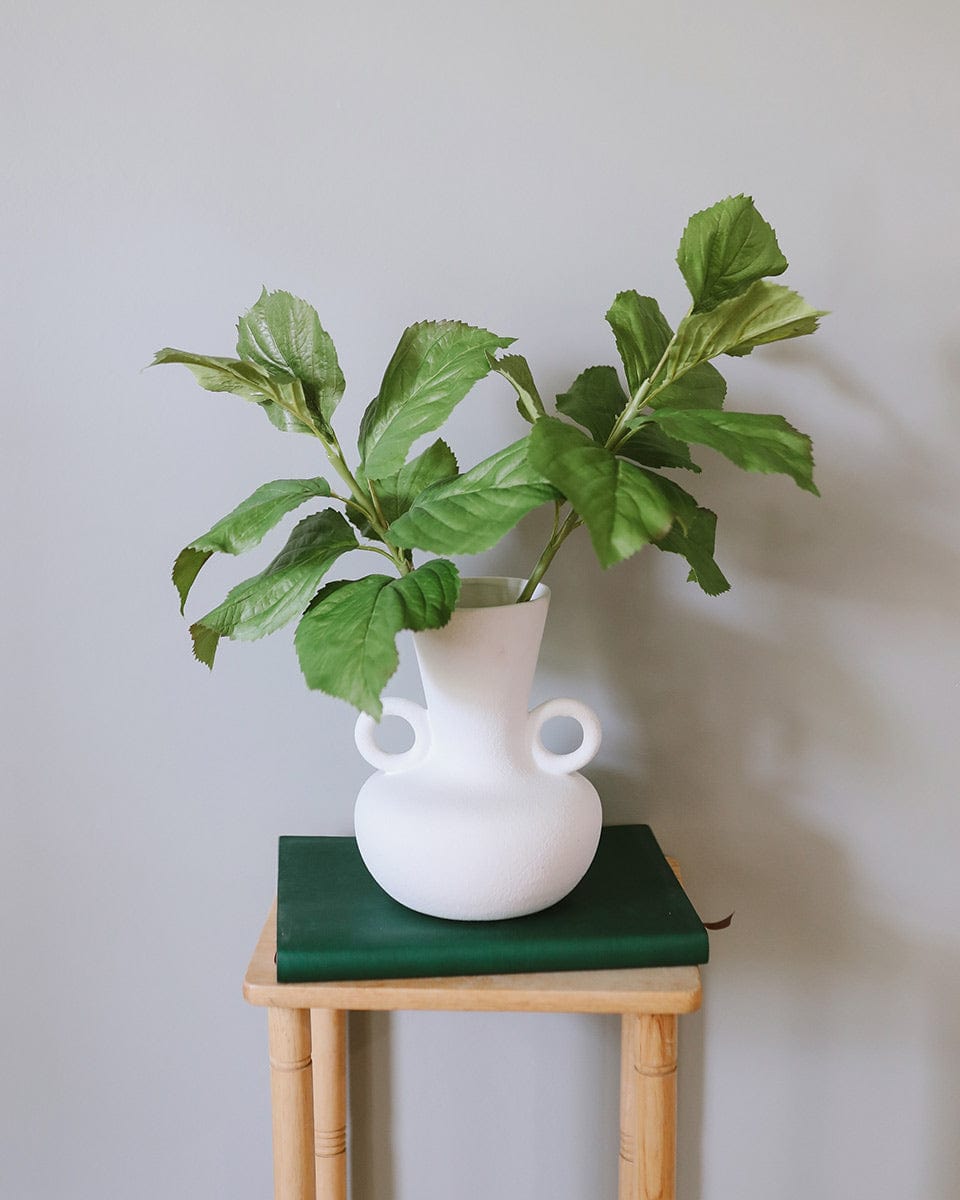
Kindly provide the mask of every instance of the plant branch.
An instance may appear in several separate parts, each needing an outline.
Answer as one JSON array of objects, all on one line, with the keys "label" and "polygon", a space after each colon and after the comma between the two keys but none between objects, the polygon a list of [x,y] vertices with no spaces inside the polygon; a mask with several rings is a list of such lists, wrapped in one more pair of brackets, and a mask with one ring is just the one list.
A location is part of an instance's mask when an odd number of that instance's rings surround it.
[{"label": "plant branch", "polygon": [[[664,367],[670,352],[677,340],[678,333],[674,332],[655,367],[641,383],[616,420],[604,444],[605,448],[615,452],[633,431],[627,426],[653,397],[673,382],[673,378],[661,380],[654,389],[653,383]],[[556,504],[553,530],[517,602],[523,602],[530,599],[538,583],[552,562],[560,547],[569,535],[583,523],[574,510],[569,513],[563,524],[558,527],[560,504]],[[685,315],[692,311],[692,306]]]},{"label": "plant branch", "polygon": [[386,549],[364,543],[358,543],[357,549],[378,554],[386,558],[396,566],[397,565],[395,557]]},{"label": "plant branch", "polygon": [[334,436],[332,441],[324,440],[328,458],[334,468],[348,486],[353,497],[353,504],[364,516],[386,546],[388,554],[401,575],[409,574],[411,568],[403,552],[393,545],[387,536],[386,525],[382,513],[375,510],[374,500],[366,494],[346,462],[339,444]]},{"label": "plant branch", "polygon": [[553,560],[560,547],[569,535],[583,523],[575,511],[571,509],[562,525],[552,534],[538,560],[526,584],[518,597],[517,603],[528,601],[532,596],[537,586]]},{"label": "plant branch", "polygon": [[[657,365],[640,385],[635,393],[617,419],[605,443],[607,449],[612,449],[621,444],[628,432],[625,427],[647,403],[649,399],[667,386],[673,379],[661,381],[655,390],[652,386],[654,381],[665,365],[667,359],[677,339],[677,332],[674,331]],[[692,311],[692,305],[685,315],[684,320]],[[677,329],[682,325],[682,320]]]}]

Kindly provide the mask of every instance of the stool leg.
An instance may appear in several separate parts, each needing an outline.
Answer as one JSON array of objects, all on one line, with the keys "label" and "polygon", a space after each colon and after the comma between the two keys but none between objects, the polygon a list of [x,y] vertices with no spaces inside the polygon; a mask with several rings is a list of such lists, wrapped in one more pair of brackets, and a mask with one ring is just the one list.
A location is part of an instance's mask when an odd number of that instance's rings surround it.
[{"label": "stool leg", "polygon": [[270,1007],[268,1011],[274,1162],[274,1200],[313,1200],[315,1192],[312,1123],[310,1015],[308,1011]]},{"label": "stool leg", "polygon": [[621,1019],[620,1111],[619,1172],[619,1183],[618,1194],[619,1200],[637,1200],[636,1133],[636,1095],[634,1037],[637,1018],[632,1014],[624,1014]]},{"label": "stool leg", "polygon": [[311,1011],[313,1075],[314,1142],[316,1187],[316,1200],[347,1200],[346,1118],[346,1014],[343,1010],[316,1009]]},{"label": "stool leg", "polygon": [[624,1041],[631,1037],[633,1045],[623,1051],[632,1058],[632,1089],[627,1085],[624,1090],[633,1092],[632,1100],[628,1098],[626,1108],[633,1106],[632,1125],[634,1132],[634,1191],[623,1192],[624,1169],[621,1173],[621,1197],[630,1200],[675,1200],[676,1148],[676,1107],[677,1017],[673,1014],[643,1014],[624,1018],[624,1025],[630,1022],[631,1034],[624,1033]]}]

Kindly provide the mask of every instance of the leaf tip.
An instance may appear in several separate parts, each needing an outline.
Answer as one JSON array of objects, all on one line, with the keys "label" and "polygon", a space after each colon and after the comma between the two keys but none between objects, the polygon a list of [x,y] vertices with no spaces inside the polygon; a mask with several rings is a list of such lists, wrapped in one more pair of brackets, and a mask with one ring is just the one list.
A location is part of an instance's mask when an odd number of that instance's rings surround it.
[{"label": "leaf tip", "polygon": [[213,551],[188,544],[179,554],[174,562],[171,574],[171,578],[180,598],[180,613],[183,615],[187,598],[194,583],[201,569],[211,556]]},{"label": "leaf tip", "polygon": [[193,642],[193,652],[196,659],[212,671],[217,648],[220,638],[220,634],[211,628],[198,621],[191,626],[189,631]]}]

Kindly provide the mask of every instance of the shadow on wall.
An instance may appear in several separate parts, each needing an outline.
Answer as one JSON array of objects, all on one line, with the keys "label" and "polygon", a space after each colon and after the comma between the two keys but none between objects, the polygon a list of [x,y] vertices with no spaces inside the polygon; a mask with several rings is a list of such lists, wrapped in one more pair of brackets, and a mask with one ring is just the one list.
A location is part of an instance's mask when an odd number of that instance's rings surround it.
[{"label": "shadow on wall", "polygon": [[[679,852],[694,900],[707,920],[738,910],[731,933],[715,935],[706,999],[729,1040],[738,1038],[728,1020],[773,1020],[770,1062],[751,1062],[782,1109],[778,1162],[801,1163],[806,1194],[831,1195],[863,1075],[847,1097],[829,1094],[840,1054],[854,1065],[892,1063],[891,1098],[897,1093],[897,1035],[907,1027],[920,1059],[904,1065],[922,1080],[926,1112],[916,1121],[914,1161],[927,1163],[924,1197],[960,1195],[960,1169],[955,1144],[960,1102],[949,1067],[960,1042],[960,962],[953,951],[878,916],[863,899],[853,834],[843,845],[805,811],[822,763],[844,763],[853,777],[868,764],[871,778],[888,778],[894,809],[906,821],[904,748],[845,639],[860,613],[885,622],[956,619],[960,562],[955,549],[936,540],[937,481],[951,479],[951,463],[869,399],[870,388],[821,356],[818,393],[849,408],[871,431],[868,439],[839,446],[836,431],[817,475],[824,498],[817,502],[782,482],[760,480],[713,463],[692,490],[720,514],[719,558],[735,585],[731,598],[715,600],[684,594],[679,560],[652,550],[601,575],[583,531],[572,541],[549,578],[555,594],[539,679],[550,695],[570,691],[607,709],[601,765],[587,772],[600,789],[607,822],[649,821],[667,851]],[[357,1196],[394,1196],[389,1143],[389,1080],[374,1077],[374,1046],[389,1034],[386,1016],[366,1015],[355,1022],[353,1079],[361,1104],[352,1161]],[[680,1194],[693,1200],[704,1192],[700,1157],[705,1071],[702,1022],[688,1017],[682,1024]],[[534,561],[543,533],[534,521],[521,525],[510,548],[510,562]],[[512,570],[497,552],[476,573]],[[805,1073],[781,1069],[805,1055],[814,1063]],[[617,1022],[603,1026],[616,1062]],[[763,399],[748,394],[736,407],[763,410]],[[597,1170],[598,1188],[609,1179],[610,1164]]]},{"label": "shadow on wall", "polygon": [[[885,622],[958,622],[960,560],[955,547],[938,540],[932,514],[943,511],[942,482],[954,478],[949,455],[919,441],[892,410],[873,405],[868,387],[820,356],[821,391],[854,409],[872,430],[866,444],[832,445],[818,476],[822,500],[710,463],[709,494],[698,479],[692,489],[720,513],[718,557],[735,586],[729,600],[677,598],[683,576],[670,556],[650,550],[600,577],[584,533],[554,583],[557,608],[583,615],[547,645],[542,665],[556,679],[583,678],[584,663],[618,721],[608,721],[600,768],[588,771],[603,796],[606,822],[649,821],[666,849],[681,853],[691,893],[708,921],[738,910],[733,931],[715,935],[706,997],[723,1026],[725,997],[742,993],[747,1009],[776,1007],[786,1041],[809,1046],[809,1054],[892,1061],[891,1096],[897,1093],[898,1056],[890,1039],[919,1037],[910,1024],[914,1004],[925,1013],[919,1062],[899,1059],[902,1074],[922,1079],[928,1110],[913,1158],[928,1165],[926,1197],[960,1196],[955,1130],[960,1122],[960,1099],[950,1075],[948,1051],[960,1042],[960,962],[955,952],[876,915],[862,902],[856,861],[803,811],[817,780],[816,762],[845,763],[849,774],[888,779],[895,819],[910,822],[908,752],[844,641],[847,624],[862,614]],[[773,1080],[797,1139],[782,1161],[804,1162],[805,1185],[827,1196],[853,1097],[823,1095],[826,1070]],[[680,1194],[701,1196],[701,1115],[705,1082],[701,1021],[683,1021]],[[740,398],[737,408],[764,409],[760,397]]]}]

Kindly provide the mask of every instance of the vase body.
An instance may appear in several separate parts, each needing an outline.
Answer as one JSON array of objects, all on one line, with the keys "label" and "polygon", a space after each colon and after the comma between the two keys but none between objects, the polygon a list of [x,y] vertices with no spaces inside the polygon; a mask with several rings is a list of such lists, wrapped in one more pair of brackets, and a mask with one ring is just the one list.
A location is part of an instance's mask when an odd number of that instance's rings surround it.
[{"label": "vase body", "polygon": [[[524,915],[554,905],[578,883],[594,857],[601,828],[601,805],[594,787],[576,771],[595,755],[601,732],[594,712],[576,700],[557,699],[527,710],[549,599],[549,590],[541,584],[529,602],[515,604],[524,580],[489,578],[463,580],[460,603],[445,628],[413,634],[427,706],[385,697],[384,714],[402,716],[414,727],[415,739],[412,749],[396,755],[382,752],[374,741],[375,722],[365,714],[357,721],[356,740],[362,755],[378,769],[359,792],[354,816],[358,848],[373,877],[396,901],[428,915],[464,920],[494,920]],[[555,754],[544,747],[539,735],[542,724],[553,716],[573,716],[583,727],[583,743],[570,754]]]}]

